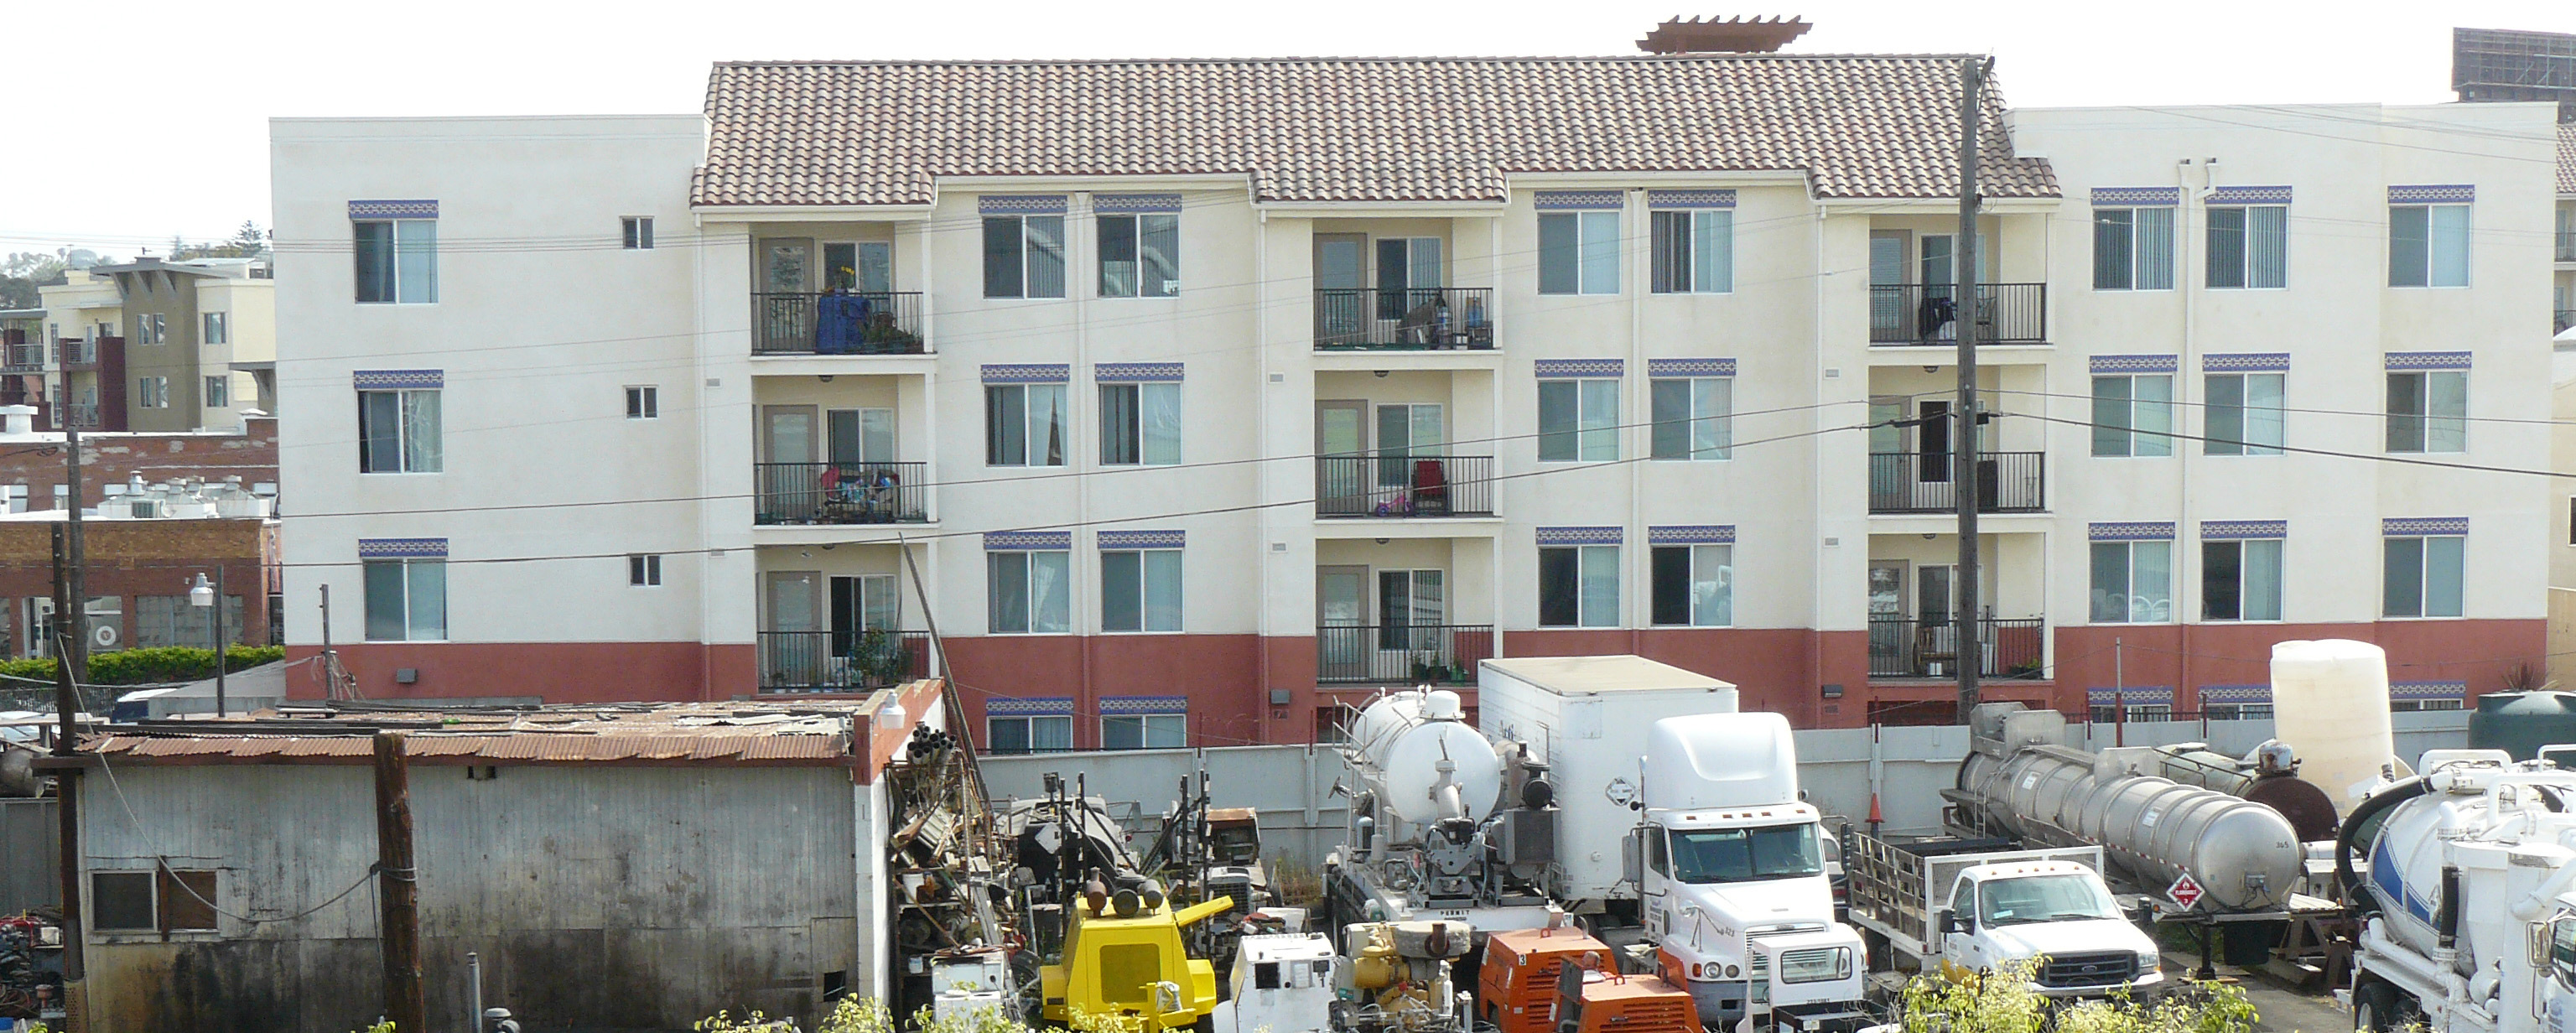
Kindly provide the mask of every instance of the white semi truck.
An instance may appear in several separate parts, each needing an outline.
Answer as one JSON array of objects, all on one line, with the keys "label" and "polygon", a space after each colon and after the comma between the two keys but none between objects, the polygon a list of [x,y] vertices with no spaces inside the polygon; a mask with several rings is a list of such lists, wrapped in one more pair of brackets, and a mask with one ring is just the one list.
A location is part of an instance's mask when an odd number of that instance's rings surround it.
[{"label": "white semi truck", "polygon": [[1633,825],[1624,854],[1626,874],[1637,885],[1646,936],[1675,958],[1705,1025],[1722,1030],[1843,1031],[1867,1021],[1863,1000],[1867,961],[1859,933],[1836,919],[1832,891],[1822,857],[1820,814],[1799,799],[1794,742],[1785,717],[1766,712],[1706,714],[1657,720],[1647,730]]},{"label": "white semi truck", "polygon": [[2358,1030],[2385,1031],[2418,1018],[2430,1033],[2562,1033],[2576,1029],[2576,771],[2560,770],[2546,761],[2516,762],[2503,750],[2431,750],[2422,757],[2419,775],[2383,787],[2354,807],[2336,844],[2337,875],[2348,906],[2362,920],[2348,995]]}]

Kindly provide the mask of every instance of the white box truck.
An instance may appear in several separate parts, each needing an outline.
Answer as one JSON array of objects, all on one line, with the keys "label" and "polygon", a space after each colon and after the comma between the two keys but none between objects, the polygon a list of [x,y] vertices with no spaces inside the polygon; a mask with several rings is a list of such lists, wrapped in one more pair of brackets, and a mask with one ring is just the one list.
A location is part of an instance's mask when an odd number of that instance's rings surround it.
[{"label": "white box truck", "polygon": [[1482,661],[1479,672],[1478,727],[1496,743],[1520,743],[1545,764],[1559,809],[1556,860],[1545,888],[1571,912],[1599,913],[1614,899],[1624,920],[1635,921],[1636,885],[1623,882],[1620,846],[1638,822],[1630,806],[1640,798],[1640,760],[1646,752],[1648,729],[1660,718],[1737,711],[1738,689],[1731,683],[1633,655],[1503,658]]}]

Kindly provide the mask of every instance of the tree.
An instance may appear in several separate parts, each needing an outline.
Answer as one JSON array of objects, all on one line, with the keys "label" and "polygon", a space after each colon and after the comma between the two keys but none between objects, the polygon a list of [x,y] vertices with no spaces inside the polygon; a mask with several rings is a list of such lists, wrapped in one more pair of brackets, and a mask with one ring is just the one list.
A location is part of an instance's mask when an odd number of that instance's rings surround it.
[{"label": "tree", "polygon": [[190,244],[174,234],[169,257],[173,260],[216,257],[231,258],[255,258],[269,254],[268,235],[254,221],[245,220],[231,238],[218,242]]},{"label": "tree", "polygon": [[66,282],[65,262],[58,256],[35,252],[16,252],[0,260],[0,308],[31,309],[42,305],[38,287]]}]

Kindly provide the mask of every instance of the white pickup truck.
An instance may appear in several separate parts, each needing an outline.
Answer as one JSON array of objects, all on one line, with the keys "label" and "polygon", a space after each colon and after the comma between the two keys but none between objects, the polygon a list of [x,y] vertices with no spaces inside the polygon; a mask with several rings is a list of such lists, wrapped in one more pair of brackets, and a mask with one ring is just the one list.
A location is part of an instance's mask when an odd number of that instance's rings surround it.
[{"label": "white pickup truck", "polygon": [[1849,877],[1849,921],[1866,932],[1873,960],[1886,959],[1899,971],[1935,968],[1981,972],[2036,957],[2045,959],[2034,975],[2034,992],[2060,998],[2102,996],[2123,990],[2140,997],[2153,996],[2164,984],[2156,943],[2125,916],[2099,874],[2100,847],[2021,850],[2002,840],[1878,838],[1855,830],[1845,840],[1845,863]]}]

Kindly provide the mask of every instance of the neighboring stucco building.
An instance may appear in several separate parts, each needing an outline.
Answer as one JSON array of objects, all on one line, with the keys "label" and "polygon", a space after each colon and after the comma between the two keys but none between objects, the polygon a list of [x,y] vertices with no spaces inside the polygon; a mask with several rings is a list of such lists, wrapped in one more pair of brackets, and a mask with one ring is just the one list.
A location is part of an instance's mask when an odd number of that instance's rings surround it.
[{"label": "neighboring stucco building", "polygon": [[[298,413],[280,445],[292,490],[343,511],[291,523],[290,644],[302,656],[321,641],[315,590],[332,585],[339,651],[367,694],[488,695],[499,682],[553,699],[706,698],[867,685],[925,669],[933,615],[977,730],[999,749],[1306,740],[1380,685],[1451,679],[1485,655],[1635,652],[1737,681],[1747,702],[1820,727],[1946,714],[1957,648],[1949,601],[1954,287],[1956,60],[1765,55],[1581,59],[718,65],[705,117],[274,121],[275,214],[282,248],[280,326]],[[2535,105],[2014,113],[1989,98],[1977,303],[1988,392],[1985,638],[1993,695],[2080,711],[2100,688],[2136,686],[2136,714],[2255,704],[2270,641],[2331,635],[2384,642],[2413,696],[2450,699],[2501,686],[2542,655],[2546,488],[2530,480],[2374,459],[2545,466],[2538,427],[2460,419],[2546,417],[2546,357],[2528,347],[2549,256],[2513,227],[2548,219],[2549,114]],[[2412,548],[2416,573],[2383,586],[2385,561]],[[1658,125],[1644,137],[1567,126]]]},{"label": "neighboring stucco building", "polygon": [[90,274],[114,283],[121,303],[125,424],[103,429],[163,432],[238,426],[242,412],[254,411],[263,389],[250,371],[235,369],[235,363],[273,367],[275,326],[273,281],[267,259],[198,259],[176,262],[146,257],[126,264],[92,267]]}]

